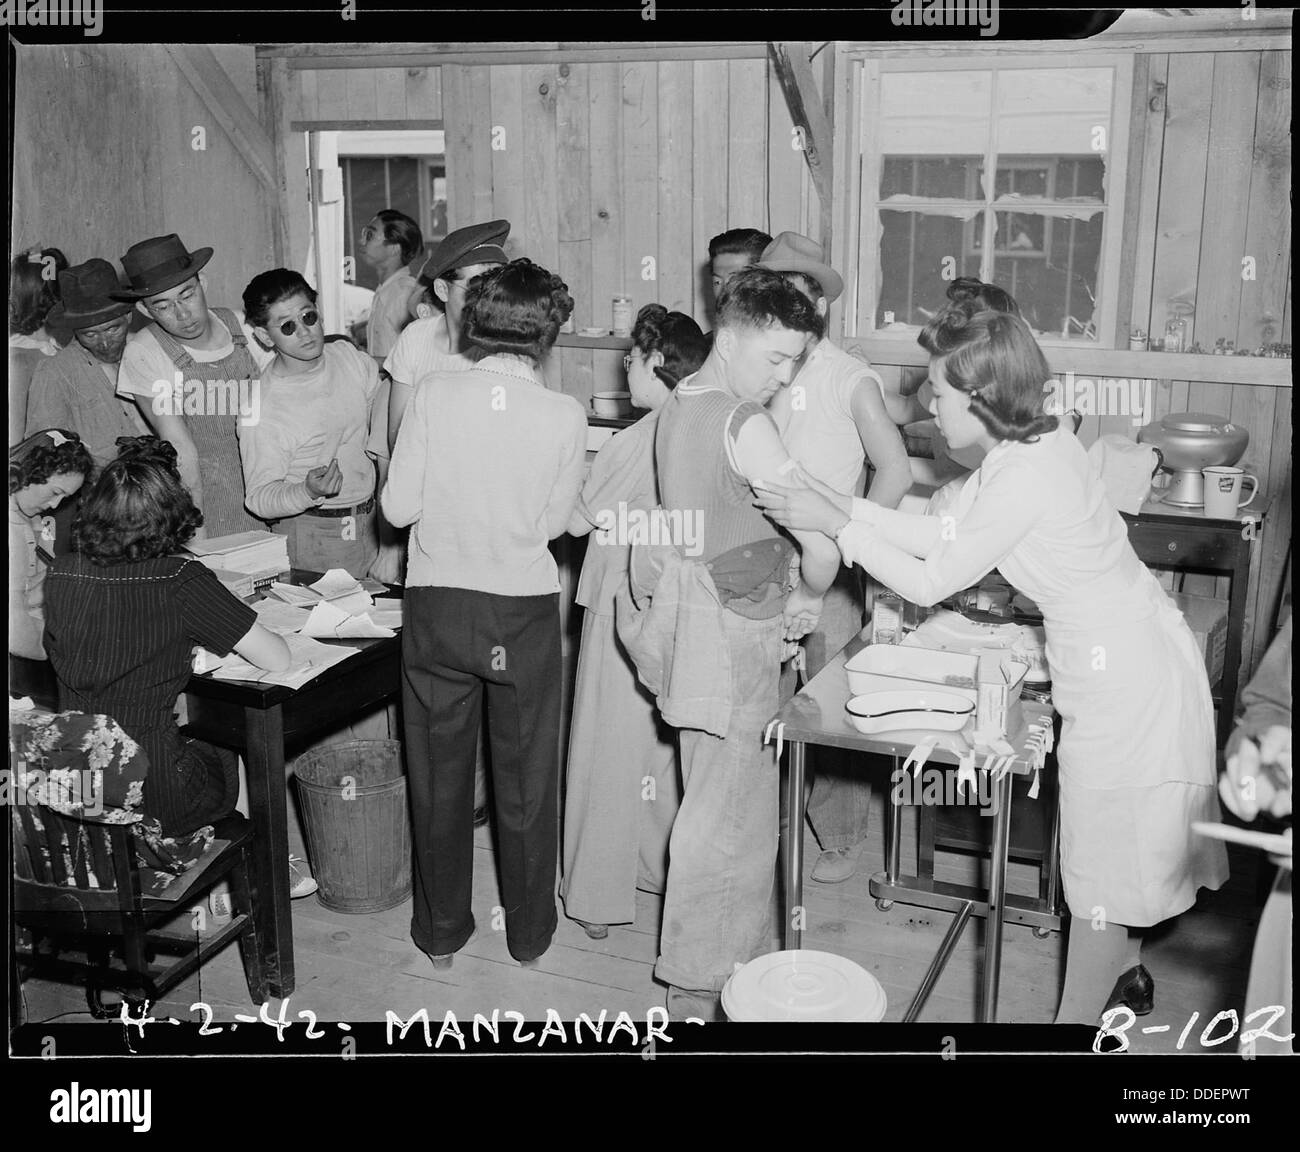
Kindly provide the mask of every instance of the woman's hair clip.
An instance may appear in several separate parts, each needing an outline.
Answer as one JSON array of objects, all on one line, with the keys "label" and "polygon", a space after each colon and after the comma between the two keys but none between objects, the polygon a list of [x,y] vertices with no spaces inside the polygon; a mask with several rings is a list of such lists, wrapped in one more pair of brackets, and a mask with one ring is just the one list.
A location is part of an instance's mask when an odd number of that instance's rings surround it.
[{"label": "woman's hair clip", "polygon": [[65,435],[61,432],[55,429],[51,429],[46,433],[52,442],[53,447],[57,447],[65,443],[70,442],[71,438]]}]

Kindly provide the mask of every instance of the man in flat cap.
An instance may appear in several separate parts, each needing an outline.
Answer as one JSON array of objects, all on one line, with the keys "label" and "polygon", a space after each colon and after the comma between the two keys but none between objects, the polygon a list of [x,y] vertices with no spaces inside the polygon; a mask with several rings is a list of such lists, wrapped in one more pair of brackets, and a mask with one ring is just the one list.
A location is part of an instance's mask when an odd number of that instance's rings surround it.
[{"label": "man in flat cap", "polygon": [[[882,380],[866,363],[843,351],[825,336],[812,343],[788,386],[781,388],[768,405],[786,447],[805,471],[840,492],[862,493],[866,462],[875,469],[868,495],[877,504],[894,509],[913,483],[910,468],[898,428],[885,410]],[[817,749],[815,782],[806,812],[823,850],[812,871],[814,881],[838,883],[852,876],[865,839],[871,791],[870,779],[858,769],[846,765],[837,749]],[[864,626],[865,591],[860,570],[843,568],[826,594],[819,624],[804,640],[807,676],[812,677]],[[758,265],[781,273],[813,302],[822,318],[843,289],[842,277],[825,263],[821,246],[809,238],[790,231],[780,233],[763,253]]]},{"label": "man in flat cap", "polygon": [[74,339],[55,356],[44,360],[34,374],[29,397],[26,436],[47,428],[61,428],[76,432],[99,468],[115,459],[117,437],[145,435],[149,430],[134,403],[115,395],[119,368],[127,341],[133,304],[111,298],[110,294],[121,290],[118,274],[107,260],[94,258],[59,273],[61,302],[55,305],[46,321],[72,329]]},{"label": "man in flat cap", "polygon": [[133,399],[156,434],[175,445],[181,475],[205,518],[199,534],[214,537],[267,527],[245,509],[242,465],[238,445],[238,421],[255,419],[261,368],[275,356],[259,344],[239,312],[209,306],[201,271],[214,254],[211,246],[189,252],[176,233],[133,244],[122,259],[128,286],[112,294],[114,298],[136,303],[151,322],[128,339],[119,371],[118,394]]},{"label": "man in flat cap", "polygon": [[419,274],[417,290],[411,294],[411,310],[417,318],[405,328],[382,365],[392,380],[389,402],[389,442],[394,445],[401,419],[419,380],[433,371],[461,371],[472,367],[476,357],[471,351],[461,349],[460,319],[468,282],[491,267],[508,262],[504,247],[511,226],[508,220],[497,220],[469,226],[449,233],[432,254]]}]

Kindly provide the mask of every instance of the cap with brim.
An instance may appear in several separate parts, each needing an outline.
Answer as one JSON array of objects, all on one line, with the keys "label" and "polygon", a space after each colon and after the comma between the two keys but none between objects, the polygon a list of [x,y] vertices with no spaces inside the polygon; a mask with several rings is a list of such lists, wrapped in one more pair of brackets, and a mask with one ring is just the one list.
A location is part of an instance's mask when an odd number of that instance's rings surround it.
[{"label": "cap with brim", "polygon": [[144,299],[166,291],[195,276],[211,258],[214,250],[208,246],[189,252],[175,233],[142,241],[132,246],[121,259],[129,286],[111,294],[114,299],[132,301]]},{"label": "cap with brim", "polygon": [[843,278],[824,262],[821,246],[809,238],[797,233],[788,231],[780,233],[764,251],[757,265],[779,272],[797,272],[813,277],[820,284],[828,302],[833,302],[843,291]]},{"label": "cap with brim", "polygon": [[77,330],[105,323],[129,314],[133,307],[132,302],[115,298],[112,294],[122,291],[118,276],[112,265],[105,259],[94,258],[64,270],[58,276],[61,299],[51,310],[47,318],[47,325]]},{"label": "cap with brim", "polygon": [[419,275],[430,282],[454,269],[476,264],[509,262],[503,246],[509,233],[510,223],[506,220],[498,220],[459,229],[449,234],[437,247],[426,262]]}]

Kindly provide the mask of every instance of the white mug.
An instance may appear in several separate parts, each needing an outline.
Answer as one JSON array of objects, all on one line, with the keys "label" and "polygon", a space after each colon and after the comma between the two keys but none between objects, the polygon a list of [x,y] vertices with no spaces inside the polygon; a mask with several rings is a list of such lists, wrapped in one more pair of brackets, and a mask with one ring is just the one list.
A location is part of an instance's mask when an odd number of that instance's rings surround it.
[{"label": "white mug", "polygon": [[[1258,481],[1256,477],[1244,473],[1244,469],[1228,466],[1210,466],[1202,469],[1204,484],[1204,513],[1207,518],[1224,519],[1235,519],[1238,509],[1252,502],[1258,491]],[[1244,481],[1249,481],[1252,486],[1249,498],[1239,499]]]}]

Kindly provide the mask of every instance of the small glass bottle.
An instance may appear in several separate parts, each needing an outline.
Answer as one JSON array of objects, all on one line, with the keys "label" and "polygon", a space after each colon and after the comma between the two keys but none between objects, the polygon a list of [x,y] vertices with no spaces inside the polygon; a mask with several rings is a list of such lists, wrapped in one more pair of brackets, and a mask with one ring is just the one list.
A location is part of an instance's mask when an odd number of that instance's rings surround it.
[{"label": "small glass bottle", "polygon": [[901,639],[903,620],[903,601],[899,595],[887,589],[879,589],[873,599],[871,627],[872,644],[897,644]]}]

